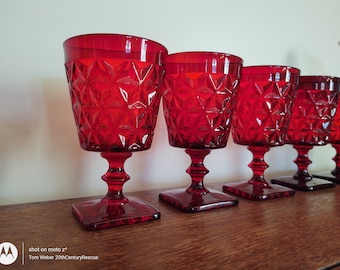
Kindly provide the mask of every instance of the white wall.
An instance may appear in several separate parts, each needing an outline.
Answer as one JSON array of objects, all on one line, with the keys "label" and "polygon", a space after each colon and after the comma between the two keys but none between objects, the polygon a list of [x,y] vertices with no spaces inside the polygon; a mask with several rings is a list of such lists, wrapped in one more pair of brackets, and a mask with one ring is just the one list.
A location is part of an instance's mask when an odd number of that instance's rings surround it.
[{"label": "white wall", "polygon": [[[64,72],[62,43],[66,39],[77,34],[102,32],[131,34],[153,39],[167,46],[170,53],[188,50],[203,50],[227,52],[243,57],[245,65],[268,64],[292,65],[300,68],[303,75],[318,74],[340,76],[340,34],[340,0],[287,0],[283,1],[265,0],[173,0],[169,1],[153,0],[109,0],[105,1],[67,0],[50,1],[44,0],[0,0],[0,21],[0,205],[105,194],[107,185],[99,178],[107,169],[107,163],[99,154],[84,151],[79,148]],[[135,153],[126,163],[126,170],[131,177],[124,187],[124,192],[165,187],[187,186],[191,180],[184,170],[189,166],[189,159],[182,149],[176,149],[169,146],[163,116],[160,114],[153,145],[149,151]],[[231,139],[226,148],[212,151],[205,163],[210,171],[204,182],[230,182],[250,178],[251,172],[247,165],[252,158],[245,146],[234,145]],[[270,167],[265,172],[267,177],[274,175],[293,174],[297,168],[293,161],[297,154],[290,145],[271,149],[265,158]],[[335,152],[329,145],[315,147],[310,154],[313,164],[309,167],[311,171],[331,170],[334,165],[332,158]]]}]

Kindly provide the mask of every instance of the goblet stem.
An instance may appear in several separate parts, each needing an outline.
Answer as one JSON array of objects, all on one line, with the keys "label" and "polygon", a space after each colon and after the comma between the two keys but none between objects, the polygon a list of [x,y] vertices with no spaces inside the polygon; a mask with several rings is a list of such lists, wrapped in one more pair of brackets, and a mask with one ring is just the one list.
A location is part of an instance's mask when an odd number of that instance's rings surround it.
[{"label": "goblet stem", "polygon": [[123,191],[123,187],[124,183],[130,179],[129,175],[125,172],[124,167],[125,161],[133,154],[130,152],[104,152],[100,155],[107,160],[109,164],[109,168],[107,172],[101,178],[107,183],[108,187],[108,191],[105,197],[103,197],[101,201],[107,205],[112,205],[126,203],[128,202],[128,199],[124,196]]},{"label": "goblet stem", "polygon": [[313,191],[322,189],[326,188],[335,187],[335,183],[321,179],[318,175],[314,175],[314,177],[308,173],[308,166],[312,163],[308,156],[308,151],[314,147],[311,145],[293,145],[293,147],[298,153],[297,157],[293,162],[297,164],[298,170],[294,176],[286,177],[280,177],[271,180],[272,183],[282,185],[291,188],[303,191]]},{"label": "goblet stem", "polygon": [[311,181],[312,177],[308,172],[308,166],[312,163],[308,156],[308,152],[314,147],[311,145],[293,145],[293,148],[297,150],[298,155],[294,162],[297,165],[298,169],[297,173],[292,177],[297,180]]},{"label": "goblet stem", "polygon": [[336,167],[330,172],[321,172],[313,174],[313,177],[324,179],[335,183],[338,184],[340,184],[340,144],[332,144],[332,147],[335,149],[336,153],[333,159],[336,165]]},{"label": "goblet stem", "polygon": [[271,188],[271,187],[265,180],[264,175],[264,171],[269,167],[267,163],[265,162],[264,157],[265,153],[269,151],[269,147],[267,146],[258,146],[250,145],[249,147],[248,145],[248,150],[252,152],[253,156],[253,157],[252,161],[247,165],[253,170],[253,175],[251,179],[247,182],[253,185],[260,186],[264,188]]},{"label": "goblet stem", "polygon": [[188,148],[184,151],[190,156],[192,162],[188,169],[186,171],[191,177],[192,180],[191,185],[188,189],[187,187],[187,192],[191,193],[196,192],[194,193],[198,193],[201,195],[207,194],[209,191],[204,187],[203,180],[204,176],[210,171],[204,166],[203,162],[205,157],[210,153],[210,149],[192,149]]},{"label": "goblet stem", "polygon": [[124,163],[133,154],[130,152],[104,152],[100,155],[107,160],[109,164],[109,170],[101,177],[108,184],[108,193],[102,198],[84,201],[73,204],[73,211],[76,216],[84,227],[89,230],[97,230],[131,224],[143,222],[160,218],[160,212],[154,207],[140,199],[135,197],[125,197],[122,190],[124,183],[130,179],[129,175],[124,171]]},{"label": "goblet stem", "polygon": [[338,179],[340,179],[340,144],[332,144],[332,146],[336,151],[336,153],[334,157],[333,158],[334,162],[336,163],[336,167],[335,169],[331,171],[331,174],[337,178]]},{"label": "goblet stem", "polygon": [[191,164],[186,171],[191,177],[191,185],[187,188],[181,188],[162,192],[159,194],[159,198],[185,212],[195,212],[233,206],[238,204],[238,200],[234,197],[213,189],[206,189],[203,183],[204,176],[210,171],[204,166],[203,162],[204,158],[210,153],[210,149],[196,149],[188,148],[184,151],[191,157]]},{"label": "goblet stem", "polygon": [[265,200],[278,198],[290,196],[294,195],[295,192],[288,188],[275,185],[271,185],[265,180],[264,175],[264,171],[270,166],[264,161],[264,156],[270,148],[264,145],[249,145],[248,149],[253,155],[253,160],[247,165],[253,170],[253,177],[249,180],[231,183],[223,184],[223,192],[230,192],[252,200]]}]

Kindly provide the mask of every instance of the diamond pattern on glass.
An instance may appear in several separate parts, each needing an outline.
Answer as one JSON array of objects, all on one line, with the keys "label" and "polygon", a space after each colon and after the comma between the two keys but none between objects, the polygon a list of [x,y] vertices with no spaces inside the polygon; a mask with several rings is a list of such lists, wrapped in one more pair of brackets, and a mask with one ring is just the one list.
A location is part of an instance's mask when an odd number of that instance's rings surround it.
[{"label": "diamond pattern on glass", "polygon": [[232,129],[232,135],[235,143],[247,145],[255,144],[272,146],[277,145],[282,145],[284,142],[293,101],[292,90],[292,83],[284,82],[261,81],[257,82],[241,82],[240,89],[237,98],[233,120]]},{"label": "diamond pattern on glass", "polygon": [[171,74],[166,77],[166,88],[163,99],[164,109],[164,113],[168,129],[169,143],[173,146],[192,148],[216,148],[225,147],[227,142],[230,126],[230,120],[234,105],[232,99],[233,95],[239,79],[230,75],[220,74],[181,73],[179,74]]},{"label": "diamond pattern on glass", "polygon": [[333,119],[330,136],[330,142],[334,144],[340,144],[340,108],[339,103],[335,115]]},{"label": "diamond pattern on glass", "polygon": [[328,142],[331,128],[330,122],[331,123],[336,111],[337,103],[337,91],[317,90],[309,90],[303,89],[298,91],[294,103],[293,110],[288,131],[288,139],[290,143],[297,144],[324,144]]},{"label": "diamond pattern on glass", "polygon": [[157,118],[160,96],[159,86],[164,73],[159,66],[148,63],[128,60],[106,59],[83,59],[75,61],[71,61],[65,64],[74,114],[77,126],[80,143],[82,147],[87,150],[100,151],[119,151],[124,150],[135,151],[148,149],[150,147]]}]

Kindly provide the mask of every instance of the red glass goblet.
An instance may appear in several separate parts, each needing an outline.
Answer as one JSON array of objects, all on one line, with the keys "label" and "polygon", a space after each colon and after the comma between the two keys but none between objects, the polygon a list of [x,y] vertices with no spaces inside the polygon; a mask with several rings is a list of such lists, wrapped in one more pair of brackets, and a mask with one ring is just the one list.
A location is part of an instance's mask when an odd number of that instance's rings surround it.
[{"label": "red glass goblet", "polygon": [[236,194],[252,200],[266,200],[294,195],[294,191],[288,188],[269,184],[264,177],[264,171],[268,166],[264,159],[264,155],[272,147],[283,145],[285,141],[286,132],[300,72],[299,69],[283,66],[251,66],[243,68],[239,91],[236,104],[232,125],[232,135],[235,143],[248,146],[249,151],[253,153],[253,159],[248,166],[252,169],[253,175],[251,180],[232,183],[228,183],[222,186],[224,191]]},{"label": "red glass goblet", "polygon": [[310,191],[333,187],[334,183],[317,178],[309,174],[308,167],[311,163],[307,153],[315,146],[328,144],[332,121],[335,114],[338,100],[338,95],[339,87],[335,87],[334,80],[332,77],[324,76],[301,76],[290,122],[288,130],[287,143],[292,144],[298,153],[295,162],[299,169],[293,177],[280,177],[272,180],[271,182],[299,190],[306,191]]},{"label": "red glass goblet", "polygon": [[[338,105],[338,106],[334,117],[332,121],[331,130],[330,135],[329,142],[332,146],[335,149],[336,153],[333,159],[335,163],[335,168],[330,172],[322,172],[313,174],[314,177],[320,178],[331,181],[337,184],[340,184],[340,107],[339,109],[340,104],[340,100],[339,98]],[[338,89],[339,92],[340,90],[340,78],[336,77],[332,78],[334,85],[334,89]]]},{"label": "red glass goblet", "polygon": [[124,162],[131,156],[133,151],[140,151],[150,149],[158,112],[161,94],[161,86],[165,72],[164,61],[167,55],[167,49],[160,44],[144,38],[117,34],[90,34],[73,37],[64,42],[65,65],[73,111],[78,132],[79,141],[82,148],[89,151],[101,152],[101,156],[109,162],[109,170],[101,177],[108,184],[108,193],[102,198],[73,204],[73,212],[86,229],[95,230],[146,221],[160,218],[160,211],[138,198],[124,196],[122,189],[124,184],[129,178],[124,169]]},{"label": "red glass goblet", "polygon": [[204,186],[203,177],[209,172],[203,163],[205,156],[209,154],[212,149],[225,148],[229,134],[231,117],[234,105],[234,96],[237,89],[243,60],[236,56],[223,53],[211,52],[183,52],[167,56],[165,88],[163,98],[164,114],[168,131],[169,144],[175,147],[186,148],[185,152],[191,157],[192,163],[186,171],[191,177],[191,185],[187,188],[182,188],[163,192],[159,194],[160,199],[176,207],[185,212],[194,212],[237,205],[238,199],[217,190],[208,189]]}]

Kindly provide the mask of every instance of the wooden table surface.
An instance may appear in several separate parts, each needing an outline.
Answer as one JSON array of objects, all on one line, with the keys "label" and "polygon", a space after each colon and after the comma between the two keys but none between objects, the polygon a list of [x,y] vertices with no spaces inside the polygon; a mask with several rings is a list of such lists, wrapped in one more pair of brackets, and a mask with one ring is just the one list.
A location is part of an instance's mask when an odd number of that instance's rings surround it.
[{"label": "wooden table surface", "polygon": [[[160,220],[98,231],[84,231],[71,212],[71,204],[82,199],[65,200],[6,206],[0,206],[0,242],[11,242],[17,247],[19,254],[16,262],[4,269],[174,269],[318,269],[340,262],[340,186],[330,189],[312,192],[298,192],[292,197],[282,198],[269,201],[251,201],[240,198],[237,206],[196,213],[184,213],[158,200],[158,191],[146,191],[127,194],[136,196],[149,202],[159,209],[162,215]],[[54,255],[81,256],[98,256],[98,260],[76,260]],[[48,254],[54,260],[33,259]],[[221,190],[221,185],[206,185]],[[55,248],[48,252],[48,248]]]}]

